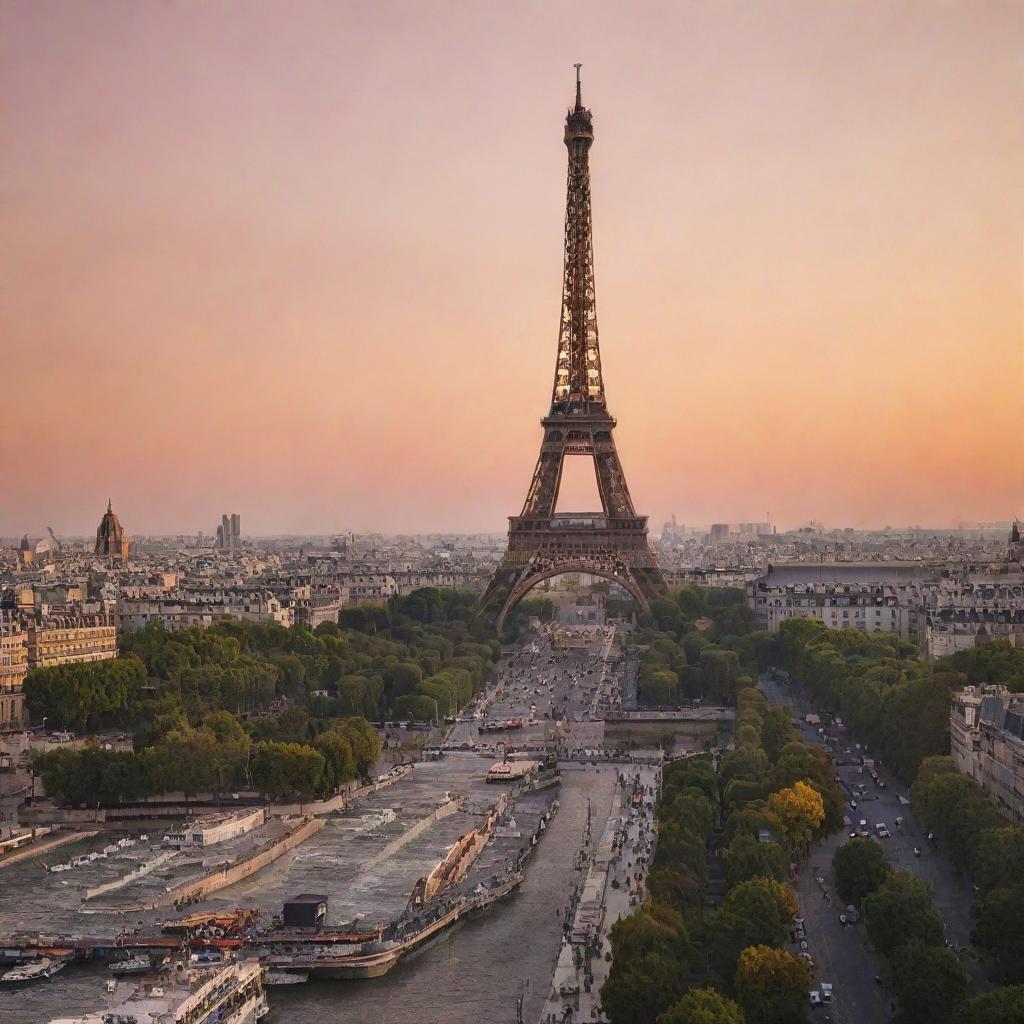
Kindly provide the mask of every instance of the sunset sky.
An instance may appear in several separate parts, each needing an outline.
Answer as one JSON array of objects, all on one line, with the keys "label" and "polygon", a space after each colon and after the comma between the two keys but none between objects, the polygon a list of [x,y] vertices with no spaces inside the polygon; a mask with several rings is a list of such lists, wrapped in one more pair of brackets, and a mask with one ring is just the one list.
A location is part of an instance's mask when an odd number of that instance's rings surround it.
[{"label": "sunset sky", "polygon": [[578,60],[595,125],[592,165],[598,310],[606,388],[633,501],[657,529],[672,512],[685,524],[770,518],[784,528],[814,519],[857,527],[1024,516],[1024,3],[977,0],[697,0],[673,3],[273,0],[0,0],[0,362],[5,428],[0,434],[0,535],[94,531],[109,495],[129,534],[212,531],[222,512],[240,512],[245,533],[354,531],[500,531],[524,501],[550,396],[559,311],[566,155],[561,130]]}]

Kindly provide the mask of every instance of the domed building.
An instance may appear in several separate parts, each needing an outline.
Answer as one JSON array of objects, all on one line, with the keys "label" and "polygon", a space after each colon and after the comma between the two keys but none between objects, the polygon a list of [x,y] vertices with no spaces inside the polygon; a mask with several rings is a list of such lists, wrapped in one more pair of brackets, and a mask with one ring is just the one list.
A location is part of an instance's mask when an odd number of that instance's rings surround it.
[{"label": "domed building", "polygon": [[26,534],[22,539],[18,551],[19,559],[23,565],[27,565],[33,563],[35,554],[33,546]]},{"label": "domed building", "polygon": [[129,544],[117,515],[113,513],[111,502],[108,498],[108,507],[97,530],[95,549],[95,555],[107,558],[112,561],[127,561]]}]

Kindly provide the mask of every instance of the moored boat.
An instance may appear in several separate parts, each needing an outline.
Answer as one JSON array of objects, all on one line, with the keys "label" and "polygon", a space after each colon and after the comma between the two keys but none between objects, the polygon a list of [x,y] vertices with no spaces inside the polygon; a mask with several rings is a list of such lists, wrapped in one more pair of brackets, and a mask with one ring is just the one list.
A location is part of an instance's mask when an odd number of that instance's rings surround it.
[{"label": "moored boat", "polygon": [[254,961],[226,963],[220,967],[181,971],[158,984],[141,984],[123,997],[109,1000],[104,1008],[79,1016],[55,1018],[50,1024],[109,1024],[113,1021],[159,1021],[163,1024],[255,1024],[270,1011],[263,986],[263,968]]},{"label": "moored boat", "polygon": [[42,957],[24,964],[17,966],[9,970],[0,977],[0,984],[7,985],[15,985],[26,984],[52,977],[66,966],[68,961]]},{"label": "moored boat", "polygon": [[134,956],[128,959],[111,963],[108,968],[112,974],[119,975],[125,975],[147,973],[155,970],[149,956]]}]

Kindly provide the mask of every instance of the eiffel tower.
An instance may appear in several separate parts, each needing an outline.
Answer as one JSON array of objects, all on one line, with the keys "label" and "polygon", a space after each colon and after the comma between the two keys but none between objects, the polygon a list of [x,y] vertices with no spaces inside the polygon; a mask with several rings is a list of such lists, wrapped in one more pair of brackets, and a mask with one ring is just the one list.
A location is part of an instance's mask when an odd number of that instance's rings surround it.
[{"label": "eiffel tower", "polygon": [[[593,142],[592,113],[581,104],[580,64],[576,65],[576,103],[566,116],[564,140],[569,155],[565,227],[564,274],[558,348],[550,412],[541,422],[544,432],[540,454],[521,514],[509,519],[508,549],[482,599],[483,608],[495,616],[499,632],[506,615],[538,582],[561,573],[576,572],[602,577],[623,586],[647,611],[650,599],[665,589],[665,579],[648,542],[647,519],[635,511],[612,436],[616,421],[608,412],[601,369],[596,312],[592,238],[589,151]],[[587,455],[593,459],[602,510],[582,513],[555,512],[565,457]]]}]

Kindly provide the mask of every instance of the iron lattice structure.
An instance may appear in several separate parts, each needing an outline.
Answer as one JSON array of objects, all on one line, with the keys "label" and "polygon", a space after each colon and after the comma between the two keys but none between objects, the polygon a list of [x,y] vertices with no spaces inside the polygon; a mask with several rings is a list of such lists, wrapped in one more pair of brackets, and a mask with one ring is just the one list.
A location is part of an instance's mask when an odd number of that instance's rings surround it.
[{"label": "iron lattice structure", "polygon": [[[636,514],[612,435],[617,422],[608,413],[601,367],[594,278],[589,153],[594,138],[591,111],[582,105],[578,64],[575,105],[566,116],[564,140],[569,153],[565,229],[564,272],[558,347],[550,411],[541,422],[544,432],[541,450],[522,511],[510,519],[508,549],[483,598],[483,606],[496,615],[499,631],[507,613],[534,585],[552,576],[571,571],[590,574],[621,584],[646,610],[652,597],[665,589],[665,579],[648,542],[647,518]],[[598,512],[555,513],[566,456],[589,456],[593,459],[602,509]]]}]

